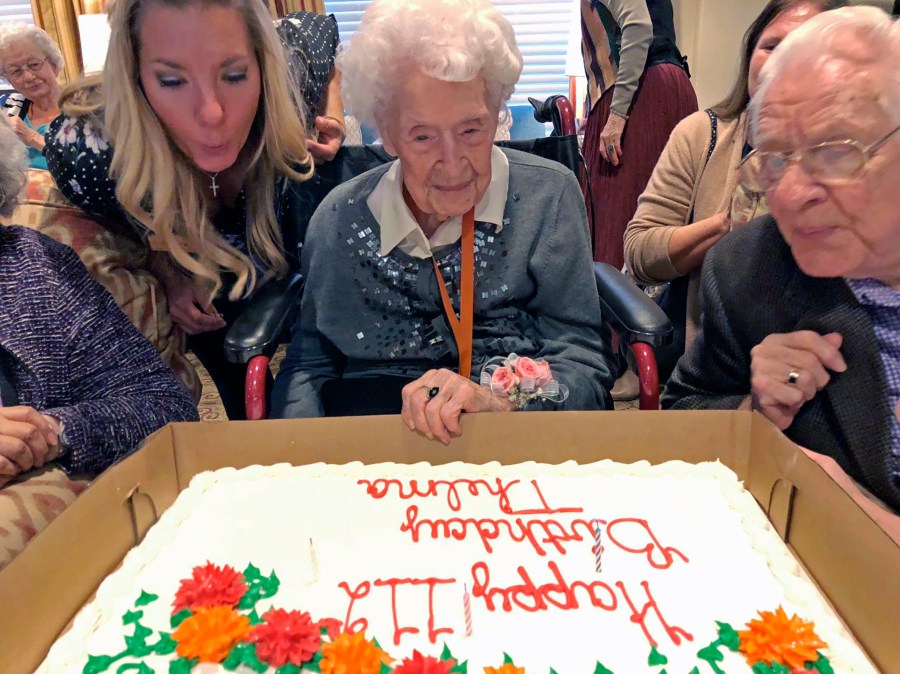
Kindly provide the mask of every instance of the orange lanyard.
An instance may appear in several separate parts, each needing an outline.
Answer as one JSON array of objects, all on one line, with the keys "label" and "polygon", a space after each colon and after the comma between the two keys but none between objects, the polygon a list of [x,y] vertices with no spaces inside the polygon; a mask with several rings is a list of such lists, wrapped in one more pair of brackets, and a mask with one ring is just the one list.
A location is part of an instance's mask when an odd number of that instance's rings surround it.
[{"label": "orange lanyard", "polygon": [[452,330],[459,352],[459,374],[468,379],[471,372],[473,328],[474,294],[474,208],[464,214],[462,224],[460,288],[460,312],[458,318],[453,306],[436,260],[432,258],[446,317]]}]

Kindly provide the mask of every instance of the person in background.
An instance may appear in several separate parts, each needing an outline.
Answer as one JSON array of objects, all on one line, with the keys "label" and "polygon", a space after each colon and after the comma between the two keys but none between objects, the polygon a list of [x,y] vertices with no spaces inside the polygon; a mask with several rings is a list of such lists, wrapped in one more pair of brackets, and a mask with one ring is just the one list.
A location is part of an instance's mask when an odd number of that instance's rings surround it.
[{"label": "person in background", "polygon": [[760,71],[778,44],[794,29],[821,12],[847,4],[841,0],[770,0],[744,35],[738,74],[729,94],[711,109],[690,115],[676,126],[638,203],[637,210],[625,231],[624,244],[626,266],[640,283],[659,284],[689,275],[686,292],[682,292],[678,306],[665,306],[679,333],[671,349],[671,363],[665,370],[670,373],[678,358],[691,343],[699,328],[700,316],[698,297],[700,267],[708,250],[733,228],[767,212],[765,198],[746,189],[740,184],[738,165],[750,150],[746,109],[752,96],[758,89]]},{"label": "person in background", "polygon": [[880,8],[852,7],[821,13],[792,32],[768,59],[749,109],[750,137],[755,149],[743,160],[741,178],[750,188],[765,193],[771,213],[735,231],[711,249],[703,266],[700,294],[702,314],[699,336],[677,366],[663,397],[663,407],[687,409],[752,409],[761,413],[796,443],[830,459],[895,512],[900,510],[900,355],[900,106],[900,27]]},{"label": "person in background", "polygon": [[15,91],[6,98],[3,107],[3,119],[13,130],[20,141],[27,147],[30,167],[47,170],[47,164],[42,152],[45,145],[45,134],[49,124],[59,113],[58,103],[61,91],[58,78],[64,66],[64,60],[58,47],[44,30],[31,25],[11,24],[0,28],[0,71]]},{"label": "person in background", "polygon": [[78,83],[63,94],[63,115],[50,127],[46,151],[49,167],[61,191],[83,210],[147,243],[148,266],[164,285],[173,319],[188,333],[188,344],[214,378],[229,418],[244,419],[244,366],[227,362],[222,348],[228,325],[240,314],[254,290],[273,277],[296,271],[306,223],[321,196],[305,182],[313,175],[314,154],[324,161],[333,157],[343,140],[342,105],[332,95],[340,81],[333,68],[338,36],[334,18],[300,12],[273,24],[266,4],[255,0],[122,0],[115,3],[110,14],[111,38],[103,76]]},{"label": "person in background", "polygon": [[[92,280],[74,251],[33,230],[15,226],[0,227],[0,485],[26,477],[29,472],[53,460],[72,473],[96,473],[135,450],[146,436],[170,422],[198,420],[197,409],[187,391],[115,304],[108,292]],[[10,215],[25,179],[25,151],[11,130],[0,127],[0,215]]]},{"label": "person in background", "polygon": [[[378,129],[387,151],[398,159],[339,186],[326,198],[310,223],[302,260],[307,282],[297,325],[275,384],[272,416],[291,417],[399,412],[409,428],[445,442],[460,432],[462,413],[522,409],[607,409],[610,405],[610,347],[604,335],[589,250],[585,208],[574,174],[557,163],[493,145],[499,114],[521,74],[522,60],[511,24],[485,0],[375,0],[367,8],[357,31],[338,57],[350,113]],[[517,361],[515,375],[546,383],[550,375],[569,390],[565,400],[517,397],[512,375],[489,369],[491,359],[508,360],[512,353],[532,359]],[[491,373],[491,387],[479,385],[479,374]]]},{"label": "person in background", "polygon": [[677,48],[671,0],[581,0],[582,49],[588,85],[589,109],[584,138],[584,153],[590,180],[585,197],[592,213],[594,233],[594,259],[608,263],[620,270],[623,266],[623,233],[671,131],[680,120],[698,109],[696,96],[690,83],[685,61]]}]

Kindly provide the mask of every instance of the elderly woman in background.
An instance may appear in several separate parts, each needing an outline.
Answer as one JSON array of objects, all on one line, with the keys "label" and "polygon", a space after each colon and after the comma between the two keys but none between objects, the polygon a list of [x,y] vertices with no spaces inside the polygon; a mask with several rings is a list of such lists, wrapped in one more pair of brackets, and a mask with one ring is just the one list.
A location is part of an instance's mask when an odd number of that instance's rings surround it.
[{"label": "elderly woman in background", "polygon": [[789,35],[764,66],[750,109],[750,133],[755,149],[743,160],[742,179],[752,188],[765,193],[771,214],[733,232],[710,251],[703,269],[701,288],[702,321],[698,339],[677,366],[663,400],[663,406],[690,409],[755,409],[797,443],[829,458],[894,510],[900,512],[900,422],[895,414],[900,400],[900,170],[900,74],[900,27],[883,11],[866,6],[823,12]]},{"label": "elderly woman in background", "polygon": [[[148,343],[117,307],[109,293],[91,279],[79,258],[68,248],[32,230],[13,226],[0,227],[0,485],[54,460],[73,473],[98,472],[134,450],[146,436],[169,422],[197,420],[197,410],[190,396]],[[10,214],[24,181],[24,149],[9,129],[0,128],[0,215]]]},{"label": "elderly woman in background", "polygon": [[303,255],[307,284],[294,336],[276,381],[273,415],[295,417],[337,414],[400,412],[409,427],[446,442],[459,431],[461,413],[557,406],[538,397],[527,400],[510,394],[509,380],[491,388],[479,385],[478,376],[490,359],[514,353],[534,359],[570,392],[561,406],[567,409],[605,409],[610,405],[610,349],[602,333],[599,304],[591,263],[584,206],[574,174],[556,163],[492,145],[499,113],[521,74],[522,60],[510,23],[485,0],[375,0],[365,11],[360,27],[338,59],[349,109],[364,122],[376,125],[388,151],[399,159],[334,189],[312,218]]},{"label": "elderly woman in background", "polygon": [[624,243],[627,268],[641,283],[656,284],[688,276],[686,292],[682,286],[677,306],[666,306],[680,336],[673,348],[669,373],[677,359],[694,339],[700,323],[698,296],[700,266],[708,250],[732,228],[767,212],[765,198],[745,189],[738,179],[738,165],[750,150],[746,108],[759,86],[759,73],[776,46],[793,30],[818,13],[846,4],[841,0],[770,0],[744,35],[739,73],[730,93],[716,106],[688,117],[675,128],[638,203],[637,211],[626,229]]},{"label": "elderly woman in background", "polygon": [[19,139],[28,149],[28,157],[31,168],[47,170],[47,164],[42,152],[45,145],[45,134],[49,124],[59,113],[59,100],[61,89],[57,79],[64,66],[64,60],[58,47],[43,29],[24,24],[14,24],[0,28],[0,71],[16,91],[8,96],[4,104],[5,121],[10,125]]},{"label": "elderly woman in background", "polygon": [[[300,12],[273,24],[267,4],[258,0],[117,0],[110,14],[111,38],[103,75],[77,84],[63,94],[63,114],[51,127],[46,152],[50,169],[62,193],[84,210],[148,243],[148,266],[165,288],[173,320],[188,333],[188,344],[215,380],[229,419],[244,419],[244,366],[227,362],[222,347],[228,327],[241,312],[253,291],[271,278],[296,270],[306,223],[320,197],[309,186],[315,155],[325,160],[333,157],[343,138],[342,105],[327,94],[340,82],[333,69],[338,36],[334,18]],[[314,126],[318,141],[309,140]]]}]

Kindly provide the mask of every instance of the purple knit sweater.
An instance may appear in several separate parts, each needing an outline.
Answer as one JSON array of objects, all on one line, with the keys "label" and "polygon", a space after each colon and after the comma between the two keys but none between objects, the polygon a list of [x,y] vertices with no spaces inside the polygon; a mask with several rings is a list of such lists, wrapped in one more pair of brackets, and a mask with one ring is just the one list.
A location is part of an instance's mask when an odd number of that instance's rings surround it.
[{"label": "purple knit sweater", "polygon": [[79,258],[71,249],[27,228],[0,226],[0,357],[5,358],[18,402],[60,419],[64,425],[62,440],[65,452],[59,463],[71,472],[98,472],[136,449],[145,437],[169,422],[198,420],[196,405],[171,371],[161,360],[150,343],[134,328],[106,290],[92,279]]}]

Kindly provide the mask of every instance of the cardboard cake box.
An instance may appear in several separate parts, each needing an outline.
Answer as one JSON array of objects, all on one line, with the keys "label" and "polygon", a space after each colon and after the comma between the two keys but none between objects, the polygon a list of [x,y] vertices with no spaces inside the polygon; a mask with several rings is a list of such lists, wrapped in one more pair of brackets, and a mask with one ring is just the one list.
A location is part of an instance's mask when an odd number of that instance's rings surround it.
[{"label": "cardboard cake box", "polygon": [[5,674],[31,674],[63,630],[104,579],[199,471],[274,463],[418,462],[445,463],[449,461],[519,463],[525,461],[557,463],[572,459],[584,464],[606,458],[628,463],[645,458],[654,464],[674,459],[695,462],[717,459],[736,472],[881,671],[900,673],[900,547],[870,519],[828,475],[759,415],[742,412],[644,412],[633,414],[550,412],[546,413],[473,415],[464,419],[464,434],[446,446],[409,432],[397,417],[185,424],[170,425],[151,437],[142,449],[106,472],[0,573],[0,670]]}]

